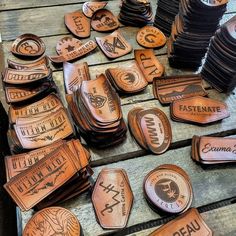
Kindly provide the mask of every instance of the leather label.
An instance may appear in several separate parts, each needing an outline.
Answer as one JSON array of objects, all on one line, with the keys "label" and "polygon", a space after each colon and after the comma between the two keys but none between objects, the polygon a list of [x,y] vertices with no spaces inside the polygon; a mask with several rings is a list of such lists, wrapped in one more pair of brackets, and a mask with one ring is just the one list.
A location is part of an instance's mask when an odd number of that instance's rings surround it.
[{"label": "leather label", "polygon": [[61,39],[57,42],[56,49],[58,55],[63,55],[63,56],[73,51],[77,48],[83,45],[83,43],[79,40],[75,38],[69,37],[65,37]]},{"label": "leather label", "polygon": [[83,5],[83,12],[85,15],[86,16],[90,18],[91,18],[96,11],[103,8],[107,5],[107,2],[103,1],[99,2],[95,1],[97,2],[85,2]]}]

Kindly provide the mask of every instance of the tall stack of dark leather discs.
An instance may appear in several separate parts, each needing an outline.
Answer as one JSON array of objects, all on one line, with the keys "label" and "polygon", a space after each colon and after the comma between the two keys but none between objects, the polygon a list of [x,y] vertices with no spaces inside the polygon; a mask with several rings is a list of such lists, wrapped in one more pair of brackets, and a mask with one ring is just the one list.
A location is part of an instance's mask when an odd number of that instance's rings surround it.
[{"label": "tall stack of dark leather discs", "polygon": [[171,32],[171,27],[176,15],[178,14],[179,10],[179,0],[158,0],[157,4],[157,8],[154,22],[154,26],[160,29],[165,35],[169,36]]},{"label": "tall stack of dark leather discs", "polygon": [[172,26],[171,36],[168,43],[168,56],[170,65],[177,68],[186,68],[197,69],[201,64],[202,59],[206,53],[209,43],[210,39],[215,32],[219,26],[219,22],[223,15],[226,9],[227,0],[221,1],[192,0],[181,0],[179,8],[179,14],[175,18],[175,20]]},{"label": "tall stack of dark leather discs", "polygon": [[234,16],[217,30],[215,35],[211,40],[211,42],[204,66],[201,73],[204,79],[208,81],[212,86],[221,92],[229,92],[233,90],[236,86],[236,66],[235,68],[236,62],[236,16]]}]

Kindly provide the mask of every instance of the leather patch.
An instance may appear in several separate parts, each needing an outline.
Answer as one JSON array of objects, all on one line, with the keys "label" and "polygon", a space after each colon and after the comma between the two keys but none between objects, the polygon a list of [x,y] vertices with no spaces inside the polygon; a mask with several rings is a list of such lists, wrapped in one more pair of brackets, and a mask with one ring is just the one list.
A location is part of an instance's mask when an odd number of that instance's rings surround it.
[{"label": "leather patch", "polygon": [[91,18],[96,11],[103,8],[107,5],[107,2],[103,1],[100,2],[96,1],[98,2],[94,1],[96,2],[86,2],[84,3],[82,8],[83,10],[84,15],[88,17],[89,18]]},{"label": "leather patch", "polygon": [[186,235],[207,236],[211,236],[214,234],[211,230],[206,224],[197,210],[198,209],[192,208],[183,214],[179,216],[173,220],[162,226],[150,234],[149,236],[153,236],[172,235],[177,235],[175,236],[182,235]]},{"label": "leather patch", "polygon": [[114,16],[112,12],[106,9],[99,9],[101,10],[97,10],[93,15],[91,19],[91,25],[93,29],[99,32],[105,32],[114,30],[118,28],[119,27],[119,23],[118,19]]},{"label": "leather patch", "polygon": [[175,101],[171,104],[171,118],[176,121],[185,122],[191,122],[201,124],[206,124],[221,120],[230,116],[228,108],[226,103],[211,99],[197,96],[198,97],[188,98],[184,99]]},{"label": "leather patch", "polygon": [[45,117],[39,119],[39,118],[33,121],[30,119],[22,124],[14,125],[14,128],[21,144],[23,148],[28,149],[32,149],[42,147],[50,144],[60,139],[66,138],[73,133],[73,128],[67,114],[65,109],[59,109],[59,110]]},{"label": "leather patch", "polygon": [[41,58],[26,64],[24,64],[12,61],[13,60],[7,59],[7,61],[8,67],[11,68],[19,70],[30,69],[33,67],[36,67],[42,65],[46,65],[44,66],[49,67],[49,62],[47,56],[45,56],[41,57]]},{"label": "leather patch", "polygon": [[94,50],[97,46],[97,45],[93,40],[89,40],[89,41],[74,50],[67,53],[63,55],[57,56],[50,56],[49,58],[52,62],[57,63],[61,63],[66,61],[70,61],[83,56],[89,53]]},{"label": "leather patch", "polygon": [[103,37],[97,37],[95,38],[99,46],[105,55],[109,58],[117,58],[127,54],[132,51],[132,47],[125,39],[121,34],[119,31],[115,31],[111,34]]},{"label": "leather patch", "polygon": [[66,55],[71,52],[83,45],[83,43],[79,40],[75,38],[69,37],[65,37],[61,39],[57,42],[56,49],[56,51],[58,55]]},{"label": "leather patch", "polygon": [[215,7],[223,5],[228,3],[228,0],[222,0],[224,1],[220,0],[213,1],[209,0],[201,0],[202,3],[206,5],[211,7]]},{"label": "leather patch", "polygon": [[200,75],[198,75],[192,74],[194,75],[172,76],[168,76],[161,78],[155,78],[153,81],[153,89],[154,97],[158,99],[162,104],[168,104],[176,100],[192,97],[197,96],[205,96],[208,94],[207,93],[204,89],[202,83],[202,79]]},{"label": "leather patch", "polygon": [[154,51],[151,49],[143,49],[145,50],[140,49],[136,50],[134,50],[135,59],[137,62],[147,81],[150,83],[152,82],[154,78],[163,76],[164,71],[164,67],[158,60],[154,54]]},{"label": "leather patch", "polygon": [[168,166],[164,165],[158,167],[147,174],[144,180],[143,185],[144,194],[147,201],[154,210],[158,210],[163,212],[175,214],[184,212],[190,207],[193,197],[193,193],[191,184],[188,177],[186,178],[187,174],[179,167],[176,168],[172,165]]},{"label": "leather patch", "polygon": [[92,202],[96,213],[97,219],[101,226],[105,229],[111,229],[124,228],[127,224],[130,213],[132,207],[133,199],[133,195],[128,178],[126,172],[122,169],[103,169],[100,173],[95,184],[92,196]]},{"label": "leather patch", "polygon": [[3,186],[21,209],[23,211],[29,210],[55,190],[57,189],[70,179],[78,171],[75,165],[75,158],[73,154],[67,146],[63,145],[58,149],[43,158],[30,168],[26,170],[20,174],[14,177],[8,182]]},{"label": "leather patch", "polygon": [[137,66],[136,62],[132,62],[129,66],[124,67],[110,68],[106,70],[106,75],[107,77],[118,92],[125,93],[136,93],[145,89],[148,84],[138,66]]},{"label": "leather patch", "polygon": [[153,26],[145,26],[139,30],[136,37],[137,42],[142,46],[148,48],[156,48],[163,47],[166,43],[166,37],[163,33],[162,31],[161,31],[157,28]]},{"label": "leather patch", "polygon": [[86,62],[77,64],[73,64],[68,62],[64,62],[63,65],[63,70],[65,89],[67,94],[73,94],[73,86],[80,86],[83,80],[84,81],[90,80],[90,77],[88,65]]},{"label": "leather patch", "polygon": [[22,34],[24,35],[20,35],[13,43],[11,48],[11,52],[16,55],[20,56],[35,57],[41,56],[45,51],[46,48],[44,42],[37,36],[33,34]]},{"label": "leather patch", "polygon": [[76,36],[80,38],[86,38],[90,36],[90,22],[88,18],[80,11],[76,11],[74,12],[65,14],[65,24],[70,31]]},{"label": "leather patch", "polygon": [[34,214],[33,216],[26,225],[23,232],[23,236],[36,235],[40,235],[43,231],[44,235],[54,235],[59,234],[63,235],[78,236],[82,235],[81,228],[80,224],[77,218],[73,213],[66,209],[61,207],[50,207],[42,210]]}]

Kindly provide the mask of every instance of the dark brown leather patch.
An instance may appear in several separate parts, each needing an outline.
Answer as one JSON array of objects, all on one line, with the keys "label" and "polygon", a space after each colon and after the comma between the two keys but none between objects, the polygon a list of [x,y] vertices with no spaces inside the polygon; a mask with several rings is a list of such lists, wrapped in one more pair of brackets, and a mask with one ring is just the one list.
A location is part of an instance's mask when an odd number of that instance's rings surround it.
[{"label": "dark brown leather patch", "polygon": [[221,120],[230,116],[228,108],[226,103],[215,100],[209,98],[201,97],[197,96],[197,97],[188,98],[180,100],[174,101],[171,105],[171,118],[176,121],[185,122],[191,122],[199,124],[206,124]]},{"label": "dark brown leather patch", "polygon": [[80,11],[74,11],[76,12],[66,13],[65,16],[65,24],[70,31],[76,36],[80,38],[86,38],[90,36],[90,20]]},{"label": "dark brown leather patch", "polygon": [[118,19],[114,16],[112,12],[106,9],[99,9],[101,10],[97,10],[93,15],[91,19],[91,25],[93,29],[99,32],[105,32],[114,30],[118,28],[119,27],[119,23]]},{"label": "dark brown leather patch", "polygon": [[98,2],[98,1],[96,2],[85,2],[83,5],[83,12],[85,15],[86,16],[90,18],[91,18],[96,11],[103,8],[107,5],[107,2],[105,1]]},{"label": "dark brown leather patch", "polygon": [[81,82],[85,80],[90,80],[90,77],[88,65],[86,62],[77,64],[73,64],[68,62],[64,62],[63,64],[63,68],[64,82],[67,95],[68,94],[72,94],[73,92],[73,87],[76,86],[80,86]]},{"label": "dark brown leather patch", "polygon": [[73,213],[66,209],[61,207],[50,207],[42,210],[34,214],[33,216],[26,225],[23,232],[23,236],[25,236],[44,233],[44,235],[57,234],[74,236],[78,236],[82,235],[81,228],[80,224],[77,218]]},{"label": "dark brown leather patch", "polygon": [[149,236],[175,235],[187,235],[206,236],[211,236],[214,234],[211,230],[206,224],[197,210],[198,209],[192,208],[183,214],[179,216],[173,220],[162,226],[150,234]]},{"label": "dark brown leather patch", "polygon": [[56,50],[58,55],[66,55],[66,54],[71,52],[83,45],[83,43],[79,40],[75,38],[69,37],[67,37],[67,36],[63,38],[58,41],[56,46]]},{"label": "dark brown leather patch", "polygon": [[92,196],[92,201],[97,218],[97,219],[101,226],[105,229],[110,229],[123,228],[126,226],[130,213],[132,207],[133,199],[133,195],[127,175],[124,169],[103,169],[100,173],[95,184]]},{"label": "dark brown leather patch", "polygon": [[161,31],[157,28],[153,26],[145,26],[139,30],[136,37],[137,42],[142,46],[148,48],[154,48],[163,47],[166,43],[166,37],[163,33],[162,31]]},{"label": "dark brown leather patch", "polygon": [[139,49],[135,49],[137,50],[134,50],[135,59],[137,62],[147,81],[150,83],[152,82],[154,78],[163,76],[164,71],[164,67],[158,60],[154,54],[154,51],[151,49],[143,49],[145,50]]},{"label": "dark brown leather patch", "polygon": [[35,57],[40,56],[44,53],[46,48],[44,42],[37,36],[33,34],[22,34],[24,35],[20,35],[13,43],[10,51],[16,55],[20,56]]},{"label": "dark brown leather patch", "polygon": [[95,38],[99,46],[104,53],[108,58],[117,58],[127,54],[132,51],[132,47],[125,39],[121,34],[119,31],[115,31],[111,34],[103,37],[97,37]]}]

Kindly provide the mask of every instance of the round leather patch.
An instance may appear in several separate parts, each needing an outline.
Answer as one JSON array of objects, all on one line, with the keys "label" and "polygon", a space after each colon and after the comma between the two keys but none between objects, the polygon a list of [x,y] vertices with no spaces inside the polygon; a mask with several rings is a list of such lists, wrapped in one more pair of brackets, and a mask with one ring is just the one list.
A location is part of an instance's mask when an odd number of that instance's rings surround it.
[{"label": "round leather patch", "polygon": [[24,230],[23,232],[23,236],[45,235],[60,235],[73,236],[77,236],[81,235],[80,223],[79,222],[76,216],[66,209],[61,207],[50,207],[42,210],[36,213],[30,220],[26,225]]},{"label": "round leather patch", "polygon": [[44,42],[37,36],[33,34],[22,34],[24,35],[20,35],[13,43],[11,48],[11,52],[16,55],[22,56],[33,57],[41,56],[45,51],[46,48]]},{"label": "round leather patch", "polygon": [[64,55],[75,50],[77,48],[81,46],[82,46],[83,43],[79,40],[75,38],[69,37],[65,37],[61,39],[60,39],[57,44],[56,46],[56,50],[59,56],[60,55]]},{"label": "round leather patch", "polygon": [[155,48],[164,46],[166,43],[166,37],[163,33],[162,31],[161,31],[157,28],[153,26],[145,26],[138,31],[136,39],[139,44],[144,47],[149,48]]}]

